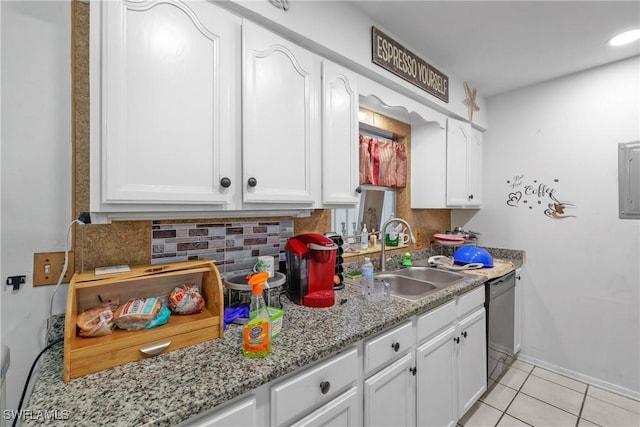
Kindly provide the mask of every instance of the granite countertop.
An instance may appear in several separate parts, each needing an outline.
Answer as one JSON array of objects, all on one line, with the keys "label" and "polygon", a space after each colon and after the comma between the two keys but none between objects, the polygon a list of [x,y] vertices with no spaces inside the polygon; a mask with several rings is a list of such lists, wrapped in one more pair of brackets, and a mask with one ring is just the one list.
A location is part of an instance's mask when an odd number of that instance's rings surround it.
[{"label": "granite countertop", "polygon": [[[377,303],[367,303],[362,295],[360,287],[348,282],[343,290],[336,291],[336,304],[329,308],[310,308],[293,304],[284,295],[282,301],[286,312],[281,335],[274,339],[271,355],[263,359],[251,359],[243,357],[241,349],[241,325],[230,325],[220,338],[78,378],[67,383],[63,382],[63,344],[56,344],[45,354],[28,403],[23,409],[33,414],[54,413],[57,419],[49,420],[47,424],[64,426],[123,425],[131,426],[148,425],[161,426],[174,425],[266,383],[335,353],[354,343],[376,334],[418,314],[428,311],[463,293],[481,285],[490,277],[471,274],[464,280],[450,287],[433,293],[417,303],[393,297],[388,301]],[[523,251],[508,251],[499,254],[516,268],[524,263]],[[63,337],[64,315],[57,315],[50,342]],[[40,425],[42,421],[35,418],[23,420],[22,426]]]}]

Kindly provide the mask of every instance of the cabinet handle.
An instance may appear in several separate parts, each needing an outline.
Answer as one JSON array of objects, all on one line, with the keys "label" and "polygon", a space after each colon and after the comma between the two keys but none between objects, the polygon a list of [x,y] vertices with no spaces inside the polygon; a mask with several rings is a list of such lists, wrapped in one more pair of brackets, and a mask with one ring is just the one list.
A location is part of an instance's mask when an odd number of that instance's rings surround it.
[{"label": "cabinet handle", "polygon": [[250,177],[247,182],[248,186],[251,187],[255,187],[257,185],[257,181],[254,177]]},{"label": "cabinet handle", "polygon": [[397,341],[395,344],[394,342],[391,346],[395,352],[398,352],[400,347],[400,345]]},{"label": "cabinet handle", "polygon": [[154,356],[160,353],[166,349],[167,348],[168,348],[171,343],[171,341],[167,342],[148,347],[139,349],[140,352],[147,356]]},{"label": "cabinet handle", "polygon": [[467,331],[463,331],[461,335],[465,338],[467,337]]},{"label": "cabinet handle", "polygon": [[362,193],[362,188],[359,186],[358,186],[355,191],[359,194]]},{"label": "cabinet handle", "polygon": [[329,392],[330,388],[330,382],[328,381],[322,381],[320,384],[320,389],[322,394],[326,394]]},{"label": "cabinet handle", "polygon": [[460,338],[458,337],[454,337],[453,340],[457,343],[455,344],[459,344],[460,340]]},{"label": "cabinet handle", "polygon": [[231,183],[231,180],[227,177],[223,177],[220,181],[220,185],[224,188],[226,188],[230,187]]}]

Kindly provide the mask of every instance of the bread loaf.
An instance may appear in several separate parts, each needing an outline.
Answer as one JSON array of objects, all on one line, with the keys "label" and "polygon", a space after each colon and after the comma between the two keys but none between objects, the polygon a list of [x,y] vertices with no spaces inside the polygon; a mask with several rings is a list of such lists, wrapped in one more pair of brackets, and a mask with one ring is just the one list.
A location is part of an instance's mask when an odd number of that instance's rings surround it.
[{"label": "bread loaf", "polygon": [[140,330],[144,328],[148,322],[152,320],[161,309],[162,305],[161,301],[155,297],[150,297],[146,298],[130,299],[117,309],[114,316],[116,326],[122,329],[131,330]]},{"label": "bread loaf", "polygon": [[87,309],[78,315],[76,323],[78,327],[78,336],[88,337],[99,336],[111,334],[114,327],[114,314],[111,308],[107,306],[98,306]]}]

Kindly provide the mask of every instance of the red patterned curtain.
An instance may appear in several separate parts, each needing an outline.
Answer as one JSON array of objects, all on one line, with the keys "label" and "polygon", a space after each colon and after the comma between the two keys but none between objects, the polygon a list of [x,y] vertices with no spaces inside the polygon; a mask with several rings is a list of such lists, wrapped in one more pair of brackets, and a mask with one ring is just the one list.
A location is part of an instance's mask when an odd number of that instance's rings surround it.
[{"label": "red patterned curtain", "polygon": [[407,182],[407,160],[406,147],[404,144],[394,141],[380,140],[375,138],[359,135],[360,161],[360,184],[367,184],[391,187],[405,187]]}]

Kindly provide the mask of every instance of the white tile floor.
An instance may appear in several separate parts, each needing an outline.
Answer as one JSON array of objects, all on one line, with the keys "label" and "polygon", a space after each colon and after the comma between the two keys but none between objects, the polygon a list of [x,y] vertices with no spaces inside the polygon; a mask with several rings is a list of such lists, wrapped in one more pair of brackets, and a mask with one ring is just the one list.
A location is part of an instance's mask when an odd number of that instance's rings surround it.
[{"label": "white tile floor", "polygon": [[474,406],[458,424],[464,427],[489,426],[505,427],[510,426],[559,427],[640,427],[640,402],[572,379],[524,362],[516,360],[498,381]]}]

